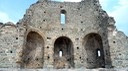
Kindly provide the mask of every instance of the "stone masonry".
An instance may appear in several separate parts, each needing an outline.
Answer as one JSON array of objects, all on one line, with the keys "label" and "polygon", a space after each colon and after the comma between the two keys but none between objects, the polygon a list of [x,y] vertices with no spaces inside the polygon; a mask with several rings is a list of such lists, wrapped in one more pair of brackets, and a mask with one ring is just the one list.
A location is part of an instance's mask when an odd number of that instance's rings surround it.
[{"label": "stone masonry", "polygon": [[[108,68],[114,69],[115,68],[127,68],[128,66],[128,37],[122,32],[117,30],[115,25],[115,21],[113,17],[109,17],[107,13],[101,7],[98,0],[84,0],[80,2],[60,2],[45,0],[38,0],[37,2],[31,5],[29,9],[27,9],[26,13],[24,16],[16,25],[10,22],[4,24],[0,22],[0,68],[19,68],[26,69],[24,68],[31,69],[49,69],[47,68],[54,69],[87,69]],[[63,13],[65,19],[63,24],[61,18]]]}]

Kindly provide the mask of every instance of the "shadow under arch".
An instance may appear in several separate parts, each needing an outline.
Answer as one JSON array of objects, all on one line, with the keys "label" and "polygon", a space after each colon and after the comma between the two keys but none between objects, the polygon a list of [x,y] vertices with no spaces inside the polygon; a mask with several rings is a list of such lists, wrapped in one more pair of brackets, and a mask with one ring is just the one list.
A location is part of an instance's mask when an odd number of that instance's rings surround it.
[{"label": "shadow under arch", "polygon": [[57,38],[54,43],[54,68],[60,69],[67,68],[74,68],[74,57],[73,52],[74,54],[73,44],[71,40],[70,39],[70,38],[64,36],[60,36],[62,37]]},{"label": "shadow under arch", "polygon": [[102,38],[99,34],[95,33],[91,33],[87,35],[86,35],[83,40],[84,40],[83,43],[84,48],[86,52],[86,56],[87,54],[86,59],[86,68],[90,69],[97,68],[105,68],[105,63],[104,54],[104,50],[102,40]]},{"label": "shadow under arch", "polygon": [[23,53],[22,57],[22,61],[21,68],[28,68],[32,69],[39,68],[43,68],[44,57],[43,59],[44,55],[44,40],[42,36],[36,32],[34,31],[30,31],[27,35],[26,40],[25,38],[26,42],[24,49],[23,47],[22,55]]}]

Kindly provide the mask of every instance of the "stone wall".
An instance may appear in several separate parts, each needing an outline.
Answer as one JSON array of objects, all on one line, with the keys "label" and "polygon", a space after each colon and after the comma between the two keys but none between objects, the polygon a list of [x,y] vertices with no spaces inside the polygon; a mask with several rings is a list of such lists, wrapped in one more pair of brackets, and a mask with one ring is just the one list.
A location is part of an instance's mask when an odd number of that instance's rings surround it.
[{"label": "stone wall", "polygon": [[124,68],[128,66],[127,56],[128,42],[128,37],[122,32],[117,30],[114,24],[115,24],[115,22],[113,18],[111,16],[108,21],[109,22],[108,31],[108,37],[110,49],[112,64],[112,67],[117,68]]},{"label": "stone wall", "polygon": [[9,69],[5,69],[1,68],[0,70],[5,71],[127,71],[128,69],[127,68],[117,69],[119,68],[113,69],[101,69],[103,68],[95,69],[11,69],[13,68]]},{"label": "stone wall", "polygon": [[[96,65],[95,65],[92,67],[88,66],[87,61],[88,63],[87,52],[87,51],[85,48],[84,43],[86,40],[87,39],[83,39],[89,34],[98,34],[101,38],[102,42],[100,42],[104,48],[102,51],[104,58],[103,58],[105,65],[102,67],[111,67],[111,62],[108,44],[108,39],[107,41],[108,35],[107,30],[108,20],[108,16],[104,10],[100,9],[100,4],[99,6],[98,2],[94,2],[93,0],[86,0],[88,1],[77,2],[79,3],[63,2],[64,3],[49,1],[38,2],[30,6],[20,24],[26,26],[26,33],[24,34],[27,34],[32,31],[39,33],[40,35],[44,40],[44,66],[42,67],[47,68],[54,68],[54,60],[55,60],[53,56],[54,56],[54,49],[55,41],[60,37],[65,37],[70,39],[73,44],[73,49],[74,53],[71,55],[74,57],[73,60],[75,66],[73,67],[77,68],[97,68]],[[65,12],[66,18],[66,22],[65,24],[61,24],[60,18],[61,16],[62,10],[64,14]],[[94,62],[89,62],[90,64],[94,64],[96,63]],[[95,53],[97,50],[98,49],[94,49]],[[96,59],[96,54],[94,56]],[[27,35],[24,36],[27,37]],[[66,60],[68,60],[67,57]],[[94,45],[93,43],[92,45]],[[93,61],[93,58],[92,59]]]},{"label": "stone wall", "polygon": [[18,37],[18,31],[17,27],[13,24],[9,22],[10,23],[7,23],[1,26],[0,29],[0,67],[3,68],[12,68],[16,67],[16,61],[15,63],[16,57],[16,52],[18,51],[16,51],[18,48],[18,42],[19,44]]},{"label": "stone wall", "polygon": [[[124,34],[120,32],[115,30],[116,28],[114,25],[115,22],[113,18],[108,16],[106,12],[105,11],[101,9],[99,2],[96,0],[85,0],[81,2],[58,2],[42,0],[40,0],[36,3],[31,5],[24,16],[24,18],[17,23],[17,26],[13,24],[9,23],[4,25],[5,24],[0,24],[0,62],[0,68],[28,68],[32,69],[43,68],[59,68],[57,69],[66,68],[82,68],[86,69],[109,68],[123,68],[127,67],[128,63],[127,58],[128,37],[124,35]],[[61,13],[65,14],[65,24],[61,24]],[[62,51],[62,57],[59,56],[59,51]]]}]

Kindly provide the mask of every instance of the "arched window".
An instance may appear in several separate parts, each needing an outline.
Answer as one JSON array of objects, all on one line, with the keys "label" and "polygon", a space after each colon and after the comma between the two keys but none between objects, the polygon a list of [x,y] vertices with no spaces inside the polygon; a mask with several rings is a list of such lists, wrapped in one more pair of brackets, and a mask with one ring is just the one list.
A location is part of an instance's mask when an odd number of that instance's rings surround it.
[{"label": "arched window", "polygon": [[61,24],[66,24],[66,11],[65,10],[61,10],[61,14],[60,21],[61,19]]}]

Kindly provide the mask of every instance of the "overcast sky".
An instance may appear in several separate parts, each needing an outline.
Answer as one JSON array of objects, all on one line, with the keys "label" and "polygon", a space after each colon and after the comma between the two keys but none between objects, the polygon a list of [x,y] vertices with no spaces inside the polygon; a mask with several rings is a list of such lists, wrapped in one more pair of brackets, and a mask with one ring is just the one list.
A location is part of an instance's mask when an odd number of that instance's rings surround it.
[{"label": "overcast sky", "polygon": [[[27,9],[28,9],[31,4],[36,2],[38,0],[0,0],[0,22],[5,22],[3,23],[10,21],[15,23],[19,21],[19,19],[22,19],[24,14],[25,14],[26,10]],[[128,34],[128,16],[127,18],[128,14],[128,0],[100,0],[100,2],[102,6],[102,7],[106,12],[107,10],[107,13],[111,16],[115,18],[116,22],[116,27],[119,29],[117,30],[123,31],[127,36]],[[74,2],[78,2],[82,0],[64,0],[67,1]],[[64,1],[62,0],[55,0],[58,1]]]}]

